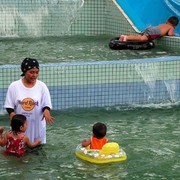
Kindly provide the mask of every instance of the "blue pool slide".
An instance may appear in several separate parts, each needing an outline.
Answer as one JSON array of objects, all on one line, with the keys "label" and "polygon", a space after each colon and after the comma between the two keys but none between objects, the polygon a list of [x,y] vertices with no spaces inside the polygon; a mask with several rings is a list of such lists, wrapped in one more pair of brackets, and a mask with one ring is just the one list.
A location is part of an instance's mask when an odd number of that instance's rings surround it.
[{"label": "blue pool slide", "polygon": [[[179,18],[180,21],[180,0],[116,0],[117,3],[122,9],[134,25],[138,31],[140,31],[145,28],[149,26],[155,26],[159,24],[165,23],[167,19],[171,16],[175,16]],[[180,22],[179,24],[175,30],[175,32],[179,37],[180,31]]]}]

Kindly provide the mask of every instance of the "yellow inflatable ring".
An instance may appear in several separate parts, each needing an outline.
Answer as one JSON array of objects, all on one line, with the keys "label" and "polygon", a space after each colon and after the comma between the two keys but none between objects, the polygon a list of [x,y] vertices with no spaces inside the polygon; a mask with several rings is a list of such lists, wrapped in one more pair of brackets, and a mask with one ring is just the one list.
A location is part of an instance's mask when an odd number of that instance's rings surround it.
[{"label": "yellow inflatable ring", "polygon": [[126,154],[123,150],[124,149],[120,148],[118,144],[114,142],[109,142],[111,143],[107,143],[103,146],[102,150],[93,150],[86,147],[82,147],[81,144],[76,147],[76,149],[75,153],[77,157],[83,160],[87,161],[91,163],[101,164],[106,163],[118,162],[125,161],[127,159],[127,155]]}]

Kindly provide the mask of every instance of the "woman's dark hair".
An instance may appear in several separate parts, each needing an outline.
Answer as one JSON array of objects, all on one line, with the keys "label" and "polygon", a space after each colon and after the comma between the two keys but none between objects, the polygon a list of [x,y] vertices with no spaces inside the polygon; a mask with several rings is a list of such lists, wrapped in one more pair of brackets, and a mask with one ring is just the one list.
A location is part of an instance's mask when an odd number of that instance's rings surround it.
[{"label": "woman's dark hair", "polygon": [[99,139],[103,138],[106,134],[107,128],[105,124],[101,123],[97,123],[93,125],[93,130],[94,138],[95,136],[98,140]]},{"label": "woman's dark hair", "polygon": [[26,121],[26,117],[24,115],[20,114],[15,114],[17,115],[14,115],[12,119],[11,124],[12,131],[16,133],[20,132],[20,127],[23,126]]}]

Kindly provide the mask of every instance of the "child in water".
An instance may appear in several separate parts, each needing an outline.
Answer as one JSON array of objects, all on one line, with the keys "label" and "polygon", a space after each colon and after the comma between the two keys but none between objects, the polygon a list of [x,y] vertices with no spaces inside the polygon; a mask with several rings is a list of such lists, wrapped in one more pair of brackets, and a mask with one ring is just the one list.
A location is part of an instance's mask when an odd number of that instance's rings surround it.
[{"label": "child in water", "polygon": [[13,116],[11,124],[11,130],[6,131],[6,132],[3,138],[2,135],[4,128],[2,127],[0,127],[0,144],[1,146],[5,146],[6,144],[6,148],[5,153],[9,154],[18,155],[22,155],[26,152],[25,147],[26,144],[29,148],[33,148],[41,144],[41,140],[37,139],[34,143],[31,143],[29,139],[24,133],[26,131],[27,127],[27,120],[25,116],[20,114],[17,114]]},{"label": "child in water", "polygon": [[179,19],[177,17],[173,16],[167,20],[165,24],[161,24],[157,26],[151,26],[145,29],[139,33],[140,34],[136,36],[132,35],[121,35],[119,39],[121,41],[144,41],[153,40],[166,35],[170,36],[174,36],[175,35],[174,30],[178,24],[179,23]]},{"label": "child in water", "polygon": [[92,137],[90,139],[86,139],[82,140],[82,147],[86,147],[90,145],[90,149],[96,149],[101,150],[104,144],[106,144],[108,141],[109,140],[105,137],[106,135],[107,128],[105,124],[101,123],[97,123],[93,125],[93,130]]}]

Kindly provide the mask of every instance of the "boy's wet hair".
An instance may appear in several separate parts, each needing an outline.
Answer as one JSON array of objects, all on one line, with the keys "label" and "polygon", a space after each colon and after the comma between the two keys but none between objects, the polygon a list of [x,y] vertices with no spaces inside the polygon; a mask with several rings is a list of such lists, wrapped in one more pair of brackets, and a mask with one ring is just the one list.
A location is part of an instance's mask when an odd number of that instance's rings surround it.
[{"label": "boy's wet hair", "polygon": [[175,16],[171,16],[168,20],[168,22],[172,24],[173,26],[177,26],[179,22],[179,19]]},{"label": "boy's wet hair", "polygon": [[23,126],[26,121],[26,117],[24,115],[20,114],[17,114],[13,116],[11,123],[11,127],[13,132],[16,133],[21,132],[20,127]]},{"label": "boy's wet hair", "polygon": [[101,123],[97,123],[93,125],[93,131],[94,137],[97,137],[95,138],[100,139],[104,137],[105,135],[106,137],[106,134],[107,128],[105,124]]}]

